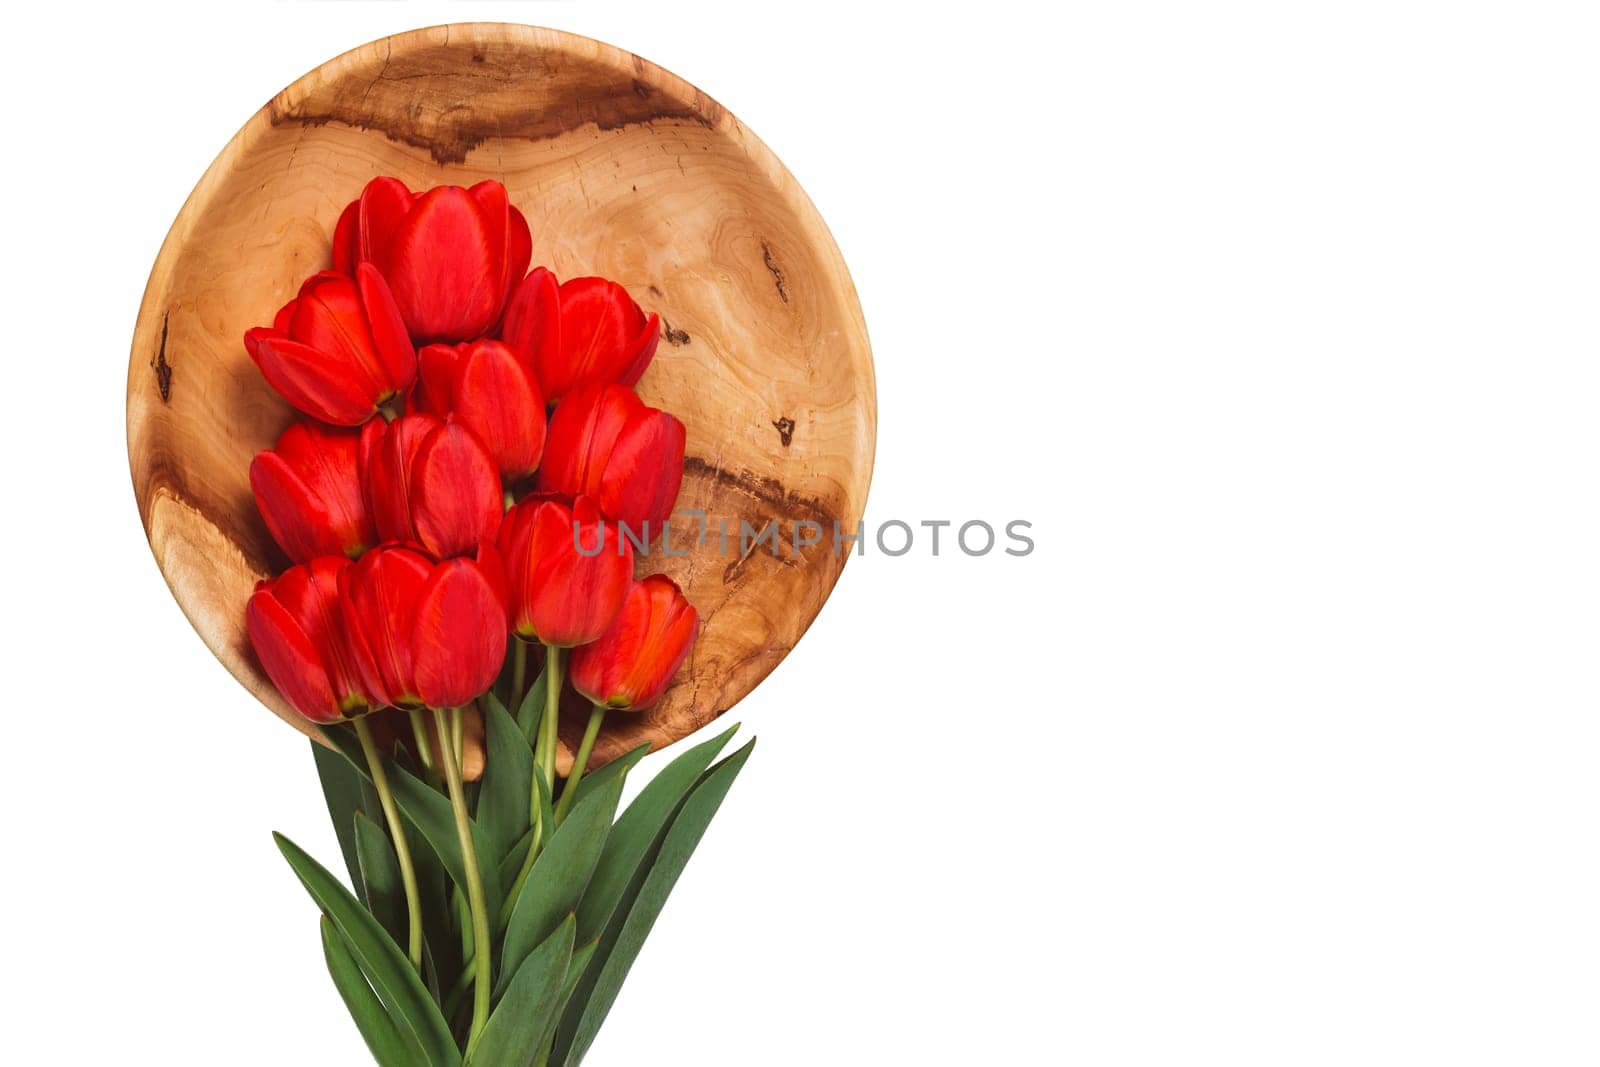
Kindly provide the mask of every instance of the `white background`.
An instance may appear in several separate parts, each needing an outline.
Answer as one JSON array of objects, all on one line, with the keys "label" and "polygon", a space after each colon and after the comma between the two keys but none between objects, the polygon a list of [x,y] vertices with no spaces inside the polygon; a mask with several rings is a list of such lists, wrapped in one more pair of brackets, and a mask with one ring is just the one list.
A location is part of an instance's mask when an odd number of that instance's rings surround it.
[{"label": "white background", "polygon": [[477,18],[545,23],[609,40],[680,72],[730,108],[785,160],[833,227],[860,291],[877,357],[880,433],[870,518],[1032,520],[1034,555],[854,560],[807,639],[736,713],[762,741],[650,940],[590,1059],[592,1064],[1593,1064],[1600,1060],[1600,732],[1596,723],[1600,404],[1600,40],[1582,5],[1417,3],[984,5],[880,13],[870,4],[499,4],[44,6],[6,16],[4,216],[5,703],[4,1060],[21,1063],[355,1064],[365,1055],[323,971],[313,909],[269,842],[272,828],[337,861],[305,742],[261,710],[207,654],[171,600],[142,539],[127,475],[122,404],[129,339],[149,264],[189,188],[240,123],[284,84],[348,46],[407,27]]}]

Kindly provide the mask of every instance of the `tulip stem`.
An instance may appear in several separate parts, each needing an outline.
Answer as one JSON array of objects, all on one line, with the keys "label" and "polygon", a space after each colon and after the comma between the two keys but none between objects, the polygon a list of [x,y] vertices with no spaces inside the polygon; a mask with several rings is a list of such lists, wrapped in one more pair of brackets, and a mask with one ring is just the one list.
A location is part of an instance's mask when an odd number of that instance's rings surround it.
[{"label": "tulip stem", "polygon": [[365,718],[356,718],[353,725],[368,764],[370,775],[381,804],[393,842],[400,870],[408,911],[408,955],[412,965],[420,971],[422,964],[422,922],[418,885],[406,833],[397,808],[387,774]]},{"label": "tulip stem", "polygon": [[562,648],[546,644],[547,658],[546,674],[547,690],[540,730],[540,735],[536,748],[536,761],[544,774],[553,791],[555,780],[555,760],[558,743],[558,725],[562,675]]},{"label": "tulip stem", "polygon": [[574,762],[572,771],[563,789],[553,815],[555,821],[558,826],[564,818],[572,803],[584,773],[600,728],[608,709],[605,705],[595,704],[592,710]]},{"label": "tulip stem", "polygon": [[[474,950],[474,1007],[467,1048],[469,1055],[488,1019],[492,992],[490,940],[485,894],[466,801],[460,764],[454,757],[444,761],[446,778],[465,870]],[[432,709],[441,738],[452,735],[458,730],[462,709]]]},{"label": "tulip stem", "polygon": [[424,771],[431,776],[435,772],[432,749],[422,711],[418,708],[412,708],[407,711],[417,751],[417,757]]}]

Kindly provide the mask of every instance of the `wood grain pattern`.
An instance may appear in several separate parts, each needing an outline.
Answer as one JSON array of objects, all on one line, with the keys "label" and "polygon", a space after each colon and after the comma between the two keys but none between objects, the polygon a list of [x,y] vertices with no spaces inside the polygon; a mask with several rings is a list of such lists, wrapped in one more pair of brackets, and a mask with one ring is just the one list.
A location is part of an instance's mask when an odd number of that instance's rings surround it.
[{"label": "wood grain pattern", "polygon": [[[299,79],[248,121],[204,174],[174,224],[152,270],[134,334],[127,391],[130,464],[141,515],[156,559],[181,606],[207,645],[251,692],[286,720],[301,725],[262,675],[245,640],[242,609],[254,582],[286,565],[257,515],[248,488],[247,465],[294,417],[263,381],[241,346],[244,329],[267,322],[307,274],[328,264],[330,233],[339,211],[373,175],[394,173],[414,188],[497,178],[528,217],[539,262],[565,277],[595,273],[614,278],[664,320],[664,342],[638,390],[647,401],[677,413],[688,426],[687,471],[678,507],[707,512],[711,536],[697,546],[695,519],[679,515],[669,534],[687,556],[641,560],[641,573],[660,570],[677,579],[704,616],[702,635],[674,689],[652,712],[611,718],[596,752],[603,761],[645,739],[661,747],[721,714],[754,688],[800,638],[830,592],[848,555],[832,550],[833,523],[853,531],[863,512],[875,443],[875,397],[870,351],[859,304],[840,253],[804,192],[769,150],[718,103],[671,73],[612,46],[555,31],[502,24],[465,24],[413,31],[359,47]],[[761,530],[777,521],[780,550],[738,551],[739,523]],[[795,548],[792,521],[816,521],[826,531],[820,545]],[[733,541],[724,555],[715,529],[725,520]],[[582,724],[568,720],[562,737],[573,745]]]}]

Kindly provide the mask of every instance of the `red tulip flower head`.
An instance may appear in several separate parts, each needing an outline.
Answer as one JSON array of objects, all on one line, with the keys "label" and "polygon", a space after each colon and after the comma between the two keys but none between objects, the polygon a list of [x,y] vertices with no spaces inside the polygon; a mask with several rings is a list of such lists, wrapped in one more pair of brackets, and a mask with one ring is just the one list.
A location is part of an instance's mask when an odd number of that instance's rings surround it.
[{"label": "red tulip flower head", "polygon": [[415,375],[415,352],[389,288],[375,269],[363,265],[350,277],[325,270],[305,280],[297,296],[280,309],[272,327],[251,328],[244,335],[245,348],[271,386],[299,411],[333,425],[356,426],[370,419],[384,403],[409,388]]},{"label": "red tulip flower head", "polygon": [[352,564],[343,556],[321,557],[291,568],[278,578],[261,582],[247,604],[246,617],[247,632],[264,670],[277,689],[300,714],[316,723],[331,723],[364,712],[380,704],[365,686],[345,639],[337,603],[339,578]]},{"label": "red tulip flower head", "polygon": [[558,406],[550,422],[538,489],[566,496],[585,494],[595,497],[602,514],[625,524],[632,533],[648,533],[651,540],[670,516],[681,485],[685,443],[684,425],[674,416],[644,404],[628,387],[617,385],[589,387],[570,396]]},{"label": "red tulip flower head", "polygon": [[698,614],[672,580],[663,575],[653,575],[631,585],[616,620],[598,640],[574,650],[571,659],[571,677],[575,688],[594,704],[621,710],[643,710],[658,702],[685,659],[699,629]]},{"label": "red tulip flower head", "polygon": [[598,639],[615,618],[632,579],[633,552],[614,524],[602,520],[593,500],[580,496],[571,508],[558,501],[529,497],[507,511],[498,542],[506,570],[511,630],[523,638],[559,647],[572,647]]},{"label": "red tulip flower head", "polygon": [[548,401],[555,402],[583,386],[617,383],[631,386],[639,380],[655,353],[660,338],[660,318],[654,312],[647,317],[622,286],[599,277],[576,278],[558,285],[553,273],[538,267],[518,284],[507,307],[501,337],[527,360]]},{"label": "red tulip flower head", "polygon": [[336,226],[333,242],[334,270],[351,274],[362,262],[374,265],[387,280],[410,335],[419,342],[462,342],[481,337],[498,323],[512,285],[525,274],[531,257],[531,239],[526,219],[509,201],[505,187],[497,181],[483,181],[469,188],[442,186],[414,195],[395,177],[377,177],[367,184],[360,198],[347,206]]},{"label": "red tulip flower head", "polygon": [[492,547],[486,547],[485,559],[454,558],[436,564],[410,548],[390,546],[370,552],[340,575],[339,604],[352,658],[367,689],[384,703],[400,707],[456,708],[479,696],[495,681],[507,650],[506,604]]},{"label": "red tulip flower head", "polygon": [[294,562],[303,563],[315,557],[345,555],[353,558],[378,541],[376,531],[365,505],[359,474],[358,431],[326,427],[310,421],[291,425],[279,438],[275,448],[257,454],[250,467],[250,481],[255,501],[271,535]]},{"label": "red tulip flower head", "polygon": [[381,540],[414,543],[438,559],[474,553],[483,540],[494,538],[504,508],[501,484],[494,461],[476,435],[463,424],[419,413],[406,415],[386,425],[378,423],[364,430],[361,440],[361,471],[368,506]]},{"label": "red tulip flower head", "polygon": [[513,482],[532,473],[539,466],[544,446],[546,426],[545,402],[536,381],[509,347],[498,341],[486,340],[457,345],[429,345],[420,350],[418,386],[413,396],[414,409],[442,417],[450,416],[470,428],[488,449],[504,479]]}]

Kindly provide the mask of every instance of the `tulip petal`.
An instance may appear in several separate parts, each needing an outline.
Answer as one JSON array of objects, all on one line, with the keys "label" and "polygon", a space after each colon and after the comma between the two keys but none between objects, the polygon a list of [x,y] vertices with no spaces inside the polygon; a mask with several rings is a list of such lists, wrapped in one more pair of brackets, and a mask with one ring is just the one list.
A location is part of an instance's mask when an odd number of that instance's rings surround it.
[{"label": "tulip petal", "polygon": [[446,186],[429,190],[417,199],[395,232],[383,269],[412,336],[421,341],[465,341],[480,336],[497,322],[504,297],[505,226],[486,227],[484,216],[476,200],[460,187]]},{"label": "tulip petal", "polygon": [[597,490],[601,510],[652,542],[671,514],[681,486],[686,435],[683,423],[669,413],[648,408],[637,413],[618,436],[606,462]]},{"label": "tulip petal", "polygon": [[415,351],[399,309],[387,284],[376,268],[369,263],[361,263],[356,270],[356,282],[376,353],[386,371],[390,391],[403,393],[411,387],[416,371]]},{"label": "tulip petal", "polygon": [[565,384],[556,380],[554,362],[558,350],[560,332],[559,289],[555,275],[544,267],[539,267],[517,282],[508,301],[501,333],[502,340],[512,348],[534,376],[547,402],[557,402],[565,391]]},{"label": "tulip petal", "polygon": [[383,694],[384,703],[406,706],[421,703],[416,688],[411,636],[416,624],[419,599],[431,573],[433,565],[420,554],[407,548],[387,547],[369,553],[341,575],[339,602],[342,618],[351,643],[352,656],[370,691]]},{"label": "tulip petal", "polygon": [[641,334],[629,346],[633,351],[632,361],[622,372],[617,379],[620,384],[632,386],[638,382],[654,357],[659,344],[661,330],[660,316],[652,311]]},{"label": "tulip petal", "polygon": [[317,647],[287,608],[276,599],[269,588],[254,593],[247,604],[246,627],[253,647],[267,676],[292,707],[308,719],[320,723],[338,722],[341,717],[340,707]]},{"label": "tulip petal", "polygon": [[323,352],[274,332],[257,328],[247,332],[245,345],[269,385],[299,411],[333,425],[354,426],[363,423],[377,411],[371,381],[339,372],[341,368],[330,367],[329,359]]},{"label": "tulip petal", "polygon": [[411,641],[418,695],[431,707],[456,707],[467,703],[485,691],[496,679],[505,657],[507,634],[505,612],[488,579],[473,561],[453,558],[435,567],[420,597]]},{"label": "tulip petal", "polygon": [[387,271],[393,238],[402,220],[413,204],[414,197],[400,179],[382,175],[371,180],[363,190],[360,201],[359,250],[361,260],[375,264],[382,271]]},{"label": "tulip petal", "polygon": [[465,345],[429,344],[417,351],[417,376],[413,393],[410,399],[410,410],[426,412],[441,417],[448,415],[454,403],[454,383],[458,367],[464,355]]},{"label": "tulip petal", "polygon": [[423,442],[444,423],[430,414],[419,412],[406,415],[384,426],[362,441],[362,482],[368,509],[373,519],[378,536],[383,540],[407,542],[418,540],[414,520],[413,477],[415,458]]},{"label": "tulip petal", "polygon": [[512,482],[537,469],[543,452],[546,430],[544,401],[534,381],[508,346],[496,341],[475,342],[456,372],[451,407],[456,418],[474,431],[494,458],[500,474]]},{"label": "tulip petal", "polygon": [[341,274],[353,275],[360,258],[360,198],[350,202],[342,212],[336,224],[331,245],[332,270]]},{"label": "tulip petal", "polygon": [[482,540],[493,537],[503,514],[503,497],[498,472],[490,455],[475,434],[463,424],[451,420],[430,433],[421,443],[411,464],[410,493],[412,523],[419,542],[438,559],[474,552]]}]

